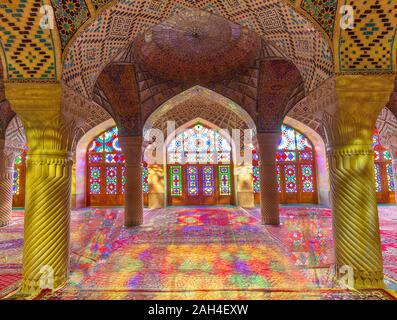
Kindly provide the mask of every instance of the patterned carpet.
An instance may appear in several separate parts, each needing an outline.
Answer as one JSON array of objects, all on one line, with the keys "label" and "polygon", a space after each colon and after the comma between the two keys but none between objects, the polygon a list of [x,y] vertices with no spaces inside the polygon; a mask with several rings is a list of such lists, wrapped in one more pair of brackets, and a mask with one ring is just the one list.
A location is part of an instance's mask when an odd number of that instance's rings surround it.
[{"label": "patterned carpet", "polygon": [[[279,240],[289,252],[290,257],[295,260],[295,264],[310,267],[320,267],[329,266],[333,261],[332,220],[330,209],[315,207],[286,207],[281,209],[281,218],[282,228],[266,226],[266,230]],[[379,205],[380,228],[384,269],[385,276],[392,279],[397,280],[397,207],[390,205]],[[259,220],[261,209],[257,208],[249,212]],[[392,287],[396,290],[396,286]]]},{"label": "patterned carpet", "polygon": [[[329,266],[332,262],[332,239],[330,210],[318,208],[286,207],[281,209],[282,227],[265,227],[258,223],[259,210],[255,209],[250,212],[233,208],[207,207],[179,208],[146,211],[144,226],[131,229],[123,228],[123,209],[89,209],[72,212],[70,279],[69,284],[54,294],[46,293],[37,298],[44,299],[391,299],[391,295],[382,290],[350,291],[335,287],[330,280]],[[12,226],[0,229],[0,298],[17,287],[20,281],[23,239],[23,212],[15,211]],[[396,279],[396,237],[397,227],[395,207],[380,207],[383,246],[386,276]],[[389,280],[391,286],[396,284]]]}]

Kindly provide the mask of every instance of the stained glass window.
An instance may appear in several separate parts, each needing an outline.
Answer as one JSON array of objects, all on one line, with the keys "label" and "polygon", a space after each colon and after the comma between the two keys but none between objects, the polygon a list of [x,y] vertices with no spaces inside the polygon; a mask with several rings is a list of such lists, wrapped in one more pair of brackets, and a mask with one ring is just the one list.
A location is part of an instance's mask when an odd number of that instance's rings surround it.
[{"label": "stained glass window", "polygon": [[259,167],[257,166],[253,166],[253,189],[255,193],[259,193],[260,191],[260,180]]},{"label": "stained glass window", "polygon": [[297,188],[296,181],[297,183],[296,170],[296,166],[294,165],[287,165],[284,167],[285,173],[285,188],[287,193],[293,193],[297,192]]},{"label": "stained glass window", "polygon": [[219,187],[220,195],[231,195],[231,181],[230,172],[230,166],[226,165],[223,165],[218,167],[219,177]]},{"label": "stained glass window", "polygon": [[[113,127],[98,135],[90,144],[87,151],[87,162],[88,166],[87,173],[88,193],[93,196],[89,198],[88,205],[122,205],[124,201],[121,195],[125,194],[126,178],[125,159],[120,146],[117,127]],[[142,168],[142,187],[144,193],[148,193],[148,174],[147,165]]]},{"label": "stained glass window", "polygon": [[107,167],[106,170],[106,194],[117,194],[117,167]]},{"label": "stained glass window", "polygon": [[185,130],[176,135],[174,139],[169,144],[167,149],[168,155],[168,163],[181,163],[186,162],[191,164],[196,163],[210,164],[211,163],[230,163],[231,145],[225,137],[215,130],[206,127],[199,122],[192,127]]},{"label": "stained glass window", "polygon": [[392,165],[390,162],[388,165],[387,163],[387,179],[388,189],[390,192],[394,192],[395,190],[394,179],[394,175]]},{"label": "stained glass window", "polygon": [[394,178],[392,166],[392,157],[391,152],[382,145],[378,130],[375,128],[373,137],[374,159],[375,181],[377,196],[379,202],[393,202],[393,195],[395,188],[394,182]]},{"label": "stained glass window", "polygon": [[19,168],[15,168],[13,174],[13,184],[12,189],[13,195],[19,195],[20,191],[20,170]]},{"label": "stained glass window", "polygon": [[302,191],[305,192],[314,192],[313,179],[313,166],[311,165],[301,165],[301,171],[302,187]]},{"label": "stained glass window", "polygon": [[[299,198],[303,202],[307,201],[307,196],[302,196],[301,194],[311,195],[312,201],[315,201],[316,183],[315,178],[315,167],[313,147],[308,138],[301,133],[286,125],[282,125],[281,139],[276,156],[277,167],[276,168],[278,186],[278,190],[281,196],[281,200],[286,198],[285,194],[295,194],[300,196],[290,201],[300,201]],[[253,175],[254,193],[260,193],[259,161],[258,156],[255,150],[253,152]]]},{"label": "stained glass window", "polygon": [[101,168],[97,167],[90,167],[89,170],[89,174],[90,190],[90,194],[100,194],[101,190]]},{"label": "stained glass window", "polygon": [[170,182],[171,196],[181,196],[183,195],[182,190],[182,167],[180,166],[171,166],[170,169]]},{"label": "stained glass window", "polygon": [[296,159],[296,154],[295,152],[287,151],[276,152],[276,159],[278,162],[281,161],[295,161]]},{"label": "stained glass window", "polygon": [[121,182],[122,194],[125,194],[125,190],[126,176],[126,170],[124,166],[121,169]]},{"label": "stained glass window", "polygon": [[143,191],[144,193],[148,193],[149,189],[148,178],[148,169],[146,165],[144,165],[142,169],[142,185]]},{"label": "stained glass window", "polygon": [[214,171],[214,167],[212,166],[204,166],[203,169],[203,192],[204,196],[210,196],[214,195]]},{"label": "stained glass window", "polygon": [[194,196],[198,195],[199,191],[199,188],[198,183],[199,185],[198,176],[198,168],[195,166],[189,166],[185,169],[187,169],[187,191],[189,196]]},{"label": "stained glass window", "polygon": [[14,165],[15,164],[16,165],[20,165],[22,162],[22,155],[18,155],[15,159]]},{"label": "stained glass window", "polygon": [[13,196],[12,203],[13,207],[24,207],[25,195],[26,168],[27,150],[27,145],[21,154],[16,157],[14,161],[14,165],[12,177],[12,192]]}]

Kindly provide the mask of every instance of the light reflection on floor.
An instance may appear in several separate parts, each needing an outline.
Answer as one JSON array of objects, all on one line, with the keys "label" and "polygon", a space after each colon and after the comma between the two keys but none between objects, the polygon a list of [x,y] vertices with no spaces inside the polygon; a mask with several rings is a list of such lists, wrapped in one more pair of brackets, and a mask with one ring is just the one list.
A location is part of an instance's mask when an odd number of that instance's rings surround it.
[{"label": "light reflection on floor", "polygon": [[[88,209],[73,212],[71,239],[71,270],[69,284],[54,296],[45,296],[45,298],[76,299],[122,299],[126,298],[145,299],[212,299],[300,299],[385,298],[387,294],[378,291],[354,293],[341,290],[332,284],[330,266],[333,260],[332,247],[331,216],[329,209],[301,207],[286,207],[281,209],[282,227],[268,227],[259,224],[259,209],[247,211],[233,208],[207,207],[184,207],[147,211],[144,225],[138,228],[124,229],[122,209]],[[0,252],[7,260],[0,263],[0,297],[17,284],[20,278],[23,227],[22,222],[22,213],[16,211],[13,226],[0,229]],[[381,229],[385,269],[385,275],[397,279],[396,261],[397,255],[397,219],[396,207],[380,207]],[[394,286],[393,281],[388,281],[389,286]]]}]

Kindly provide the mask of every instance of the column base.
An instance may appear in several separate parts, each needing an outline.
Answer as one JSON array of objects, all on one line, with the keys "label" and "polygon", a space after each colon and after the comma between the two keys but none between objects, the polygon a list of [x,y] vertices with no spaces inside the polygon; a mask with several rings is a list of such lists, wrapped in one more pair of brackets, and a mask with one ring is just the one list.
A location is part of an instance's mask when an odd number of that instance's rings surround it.
[{"label": "column base", "polygon": [[0,217],[0,229],[1,227],[5,227],[9,225],[10,225],[11,221],[10,217]]},{"label": "column base", "polygon": [[126,219],[125,218],[124,226],[128,228],[133,227],[139,226],[143,224],[143,217],[136,217],[138,218]]},{"label": "column base", "polygon": [[[350,287],[356,289],[381,289],[385,288],[384,279],[383,271],[354,270],[354,268],[351,272],[351,276],[346,268],[343,272],[334,272],[334,279],[342,286]],[[336,270],[342,270],[342,267],[337,268],[339,266],[333,265]]]},{"label": "column base", "polygon": [[24,278],[21,285],[20,289],[17,294],[24,294],[28,295],[37,294],[41,292],[43,290],[48,290],[55,291],[65,286],[68,280],[68,276],[66,275],[55,275],[54,277],[52,289],[51,287],[42,286],[40,283],[40,279],[28,279]]},{"label": "column base", "polygon": [[279,217],[262,217],[262,224],[267,225],[279,226],[280,224]]}]

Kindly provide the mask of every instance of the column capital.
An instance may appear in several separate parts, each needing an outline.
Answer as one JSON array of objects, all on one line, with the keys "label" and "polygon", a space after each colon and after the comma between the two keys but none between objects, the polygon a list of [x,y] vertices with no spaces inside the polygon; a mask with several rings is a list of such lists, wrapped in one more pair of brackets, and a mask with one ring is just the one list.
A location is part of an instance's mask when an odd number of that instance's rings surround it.
[{"label": "column capital", "polygon": [[26,117],[30,118],[35,115],[36,112],[40,112],[40,116],[44,116],[46,115],[51,116],[54,112],[59,114],[62,90],[61,83],[40,83],[28,82],[24,83],[16,82],[5,82],[5,91],[7,100],[9,101],[13,110],[22,118]]},{"label": "column capital", "polygon": [[390,96],[393,91],[395,78],[395,74],[380,74],[364,75],[360,74],[356,75],[347,75],[336,75],[334,79],[335,79],[335,87],[337,94],[349,94],[353,92],[361,93],[366,94],[370,94],[376,92],[380,94],[386,94],[386,100],[389,100]]},{"label": "column capital", "polygon": [[138,146],[142,148],[143,142],[143,136],[120,136],[119,139],[120,144],[126,148],[134,148],[138,147]]},{"label": "column capital", "polygon": [[269,145],[274,146],[275,144],[278,148],[278,144],[281,138],[281,130],[277,132],[258,132],[256,137],[258,145]]},{"label": "column capital", "polygon": [[142,158],[142,149],[143,137],[141,136],[123,136],[119,137],[119,142],[126,160],[126,166],[141,166]]},{"label": "column capital", "polygon": [[336,102],[327,106],[323,113],[322,119],[330,146],[334,147],[338,147],[346,145],[368,145],[372,144],[372,137],[376,121],[380,110],[386,106],[394,87],[394,75],[388,74],[380,74],[378,75],[339,75],[335,77],[335,88]]}]

